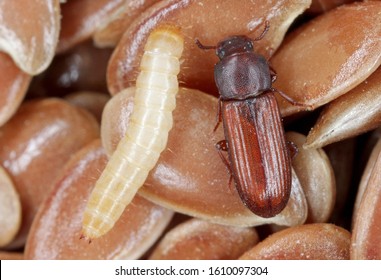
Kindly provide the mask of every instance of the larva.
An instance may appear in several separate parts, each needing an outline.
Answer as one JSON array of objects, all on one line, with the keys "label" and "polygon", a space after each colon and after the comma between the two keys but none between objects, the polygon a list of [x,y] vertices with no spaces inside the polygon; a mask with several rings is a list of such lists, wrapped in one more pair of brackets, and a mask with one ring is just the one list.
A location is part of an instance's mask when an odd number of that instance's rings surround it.
[{"label": "larva", "polygon": [[172,127],[172,112],[176,105],[175,95],[178,91],[178,84],[177,75],[180,69],[179,59],[183,50],[183,38],[178,28],[171,26],[163,26],[155,29],[149,36],[146,43],[140,66],[140,71],[136,83],[136,91],[134,99],[134,107],[126,134],[121,140],[97,182],[87,204],[83,218],[82,237],[89,239],[97,238],[108,232],[114,225],[126,207],[131,201],[140,187],[144,184],[149,172],[156,164],[161,152],[165,149],[169,132]]}]

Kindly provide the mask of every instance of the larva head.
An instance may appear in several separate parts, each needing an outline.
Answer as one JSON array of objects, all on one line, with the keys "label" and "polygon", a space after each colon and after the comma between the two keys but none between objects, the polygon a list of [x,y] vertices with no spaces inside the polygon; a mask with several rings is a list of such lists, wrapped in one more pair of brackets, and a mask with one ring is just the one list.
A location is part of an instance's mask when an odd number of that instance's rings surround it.
[{"label": "larva head", "polygon": [[165,26],[160,26],[152,31],[147,40],[145,47],[145,51],[164,53],[177,57],[181,56],[183,50],[184,40],[179,28],[175,26],[169,25],[163,25]]}]

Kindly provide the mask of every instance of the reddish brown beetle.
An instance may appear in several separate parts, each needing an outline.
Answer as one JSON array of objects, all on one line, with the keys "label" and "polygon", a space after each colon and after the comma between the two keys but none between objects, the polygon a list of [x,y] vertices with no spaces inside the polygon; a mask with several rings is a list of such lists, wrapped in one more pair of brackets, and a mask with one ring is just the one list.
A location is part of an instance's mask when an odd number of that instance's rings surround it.
[{"label": "reddish brown beetle", "polygon": [[[273,88],[272,84],[276,78],[276,74],[263,56],[254,52],[252,42],[261,40],[270,27],[267,21],[265,28],[261,35],[253,40],[245,36],[233,36],[219,42],[217,46],[204,46],[197,39],[196,44],[203,49],[215,49],[220,61],[215,65],[214,76],[220,95],[219,102],[217,127],[221,121],[223,122],[225,139],[217,143],[216,147],[234,179],[237,190],[244,204],[255,214],[266,218],[275,216],[283,210],[289,199],[291,188],[291,158],[285,138],[280,112],[273,92],[277,92],[294,105],[299,105],[283,93]],[[228,151],[228,160],[223,156],[222,151]]]}]

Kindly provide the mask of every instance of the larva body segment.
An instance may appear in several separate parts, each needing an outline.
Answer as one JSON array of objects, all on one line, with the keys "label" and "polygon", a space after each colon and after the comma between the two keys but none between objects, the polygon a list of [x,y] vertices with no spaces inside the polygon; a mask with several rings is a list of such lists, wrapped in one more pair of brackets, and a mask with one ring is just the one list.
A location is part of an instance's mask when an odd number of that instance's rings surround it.
[{"label": "larva body segment", "polygon": [[121,140],[100,177],[89,199],[83,218],[83,236],[89,239],[97,238],[105,234],[111,229],[126,207],[131,201],[140,187],[144,184],[149,172],[156,164],[161,153],[166,147],[169,131],[172,127],[172,112],[176,105],[175,95],[178,91],[178,84],[177,75],[180,69],[179,59],[183,49],[183,39],[178,29],[172,26],[163,26],[154,30],[148,37],[140,67],[140,73],[136,82],[136,91],[134,101],[134,107],[126,134]]}]

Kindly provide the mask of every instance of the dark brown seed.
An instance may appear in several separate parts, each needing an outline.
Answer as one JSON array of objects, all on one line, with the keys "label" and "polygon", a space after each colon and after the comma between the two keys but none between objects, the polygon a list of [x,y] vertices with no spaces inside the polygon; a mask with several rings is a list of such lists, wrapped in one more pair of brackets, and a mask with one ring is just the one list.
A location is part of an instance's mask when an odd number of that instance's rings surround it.
[{"label": "dark brown seed", "polygon": [[110,96],[106,94],[98,92],[85,91],[82,91],[78,92],[74,92],[64,97],[68,102],[84,109],[85,109],[91,113],[92,113],[99,123],[101,123],[102,113],[105,105],[108,101],[110,98]]},{"label": "dark brown seed", "polygon": [[[127,1],[115,0],[99,0],[95,1],[91,0],[83,0],[81,1],[68,1],[61,5],[62,27],[60,32],[60,36],[57,48],[57,52],[61,53],[71,48],[77,44],[84,41],[89,38],[95,31],[98,28],[107,20],[109,16],[122,6]],[[130,0],[128,4],[130,4]]]}]

